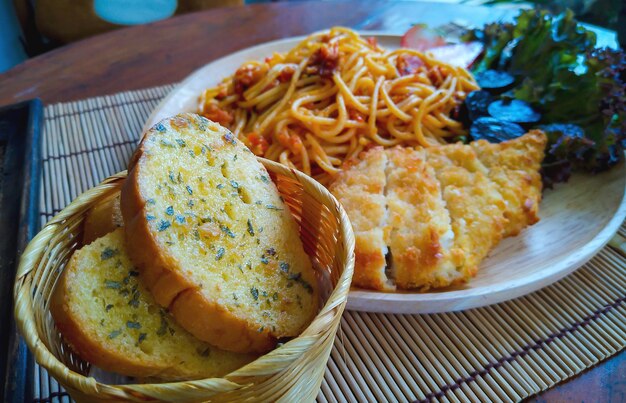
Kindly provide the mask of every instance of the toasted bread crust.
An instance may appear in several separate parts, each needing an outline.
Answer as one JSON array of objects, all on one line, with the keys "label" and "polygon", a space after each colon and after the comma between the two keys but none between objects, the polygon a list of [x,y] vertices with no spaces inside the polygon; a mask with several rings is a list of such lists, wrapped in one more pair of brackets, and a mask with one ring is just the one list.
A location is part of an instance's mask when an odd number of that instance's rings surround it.
[{"label": "toasted bread crust", "polygon": [[70,291],[69,286],[71,282],[68,277],[73,275],[77,261],[77,255],[73,255],[62,274],[53,293],[50,305],[50,310],[56,326],[63,335],[65,340],[78,355],[85,360],[107,371],[116,372],[132,376],[146,377],[157,376],[163,372],[163,368],[146,362],[138,363],[123,355],[103,347],[89,331],[87,327],[83,326],[71,312],[71,304],[69,300]]},{"label": "toasted bread crust", "polygon": [[217,304],[207,300],[196,288],[194,284],[177,271],[169,269],[173,266],[171,258],[160,249],[146,219],[142,212],[145,203],[139,189],[139,178],[142,168],[135,163],[140,160],[144,149],[140,146],[132,160],[134,164],[129,167],[129,175],[122,189],[121,207],[126,227],[126,239],[129,255],[140,270],[142,280],[159,304],[171,312],[181,326],[200,339],[226,350],[238,352],[265,352],[274,347],[277,341],[268,331],[260,332],[250,329],[245,321],[234,316]]},{"label": "toasted bread crust", "polygon": [[[266,352],[274,347],[279,337],[298,335],[316,314],[312,304],[306,302],[297,321],[303,324],[287,330],[272,326],[265,326],[251,320],[231,305],[225,306],[222,292],[210,293],[209,289],[219,291],[223,285],[219,282],[199,283],[197,279],[189,275],[190,268],[183,262],[178,262],[176,253],[164,247],[154,226],[147,218],[146,196],[142,194],[141,181],[152,174],[145,166],[154,150],[146,151],[146,142],[153,136],[161,136],[159,132],[152,133],[148,132],[131,160],[128,177],[122,189],[122,213],[124,218],[128,252],[141,274],[141,278],[158,303],[169,310],[180,325],[199,339],[225,350],[236,352]],[[172,129],[191,130],[205,123],[194,115],[180,115],[169,120]],[[252,295],[260,304],[262,290],[248,287],[246,296],[235,296],[237,307]],[[237,147],[246,152],[225,130],[218,135],[231,138],[223,145],[229,149]],[[278,263],[264,259],[263,270],[279,273]],[[309,260],[302,249],[302,255],[306,257],[308,269],[303,265],[302,279],[310,279],[313,274]],[[238,236],[247,236],[249,231],[258,241],[258,226],[247,231],[236,231]],[[317,302],[317,288],[310,288],[307,297]],[[294,304],[281,296],[274,304]],[[284,233],[297,234],[295,227],[284,228]],[[215,236],[223,236],[224,227],[217,227]],[[280,221],[287,215],[291,219],[288,212],[280,210]],[[270,285],[280,291],[278,283]],[[228,240],[233,239],[236,234],[230,233]],[[278,315],[286,315],[287,310],[282,310]],[[207,226],[218,225],[209,220]],[[217,153],[221,150],[217,146],[212,152]],[[228,287],[228,281],[224,280],[224,287]],[[223,274],[229,270],[225,265]],[[269,232],[267,226],[263,236]],[[250,216],[254,220],[260,217]],[[267,293],[262,298],[269,298]],[[241,156],[240,160],[248,158]]]},{"label": "toasted bread crust", "polygon": [[[170,259],[158,246],[149,227],[148,222],[141,213],[145,203],[139,189],[139,183],[140,167],[133,164],[129,166],[129,174],[121,192],[121,206],[125,224],[127,250],[133,261],[139,268],[144,285],[150,290],[159,305],[168,308],[173,300],[178,294],[192,286],[183,276],[167,268],[172,267]],[[135,163],[143,153],[143,147],[139,147],[132,159]],[[148,266],[150,270],[142,270]]]},{"label": "toasted bread crust", "polygon": [[[211,334],[215,336],[211,340],[217,340],[214,345],[227,345],[231,351],[267,351],[275,346],[276,340],[267,332],[251,332],[247,323],[238,319],[220,305],[206,300],[202,294],[195,289],[189,288],[179,294],[169,307],[170,311],[176,317],[179,324],[193,334]],[[199,307],[198,310],[202,309],[202,315],[189,314],[189,307]]]},{"label": "toasted bread crust", "polygon": [[66,267],[54,291],[51,303],[51,311],[57,327],[64,339],[79,356],[94,365],[106,370],[130,376],[155,378],[171,380],[182,379],[196,379],[223,375],[251,361],[256,356],[222,351],[196,339],[173,321],[169,314],[157,305],[155,300],[140,282],[124,246],[124,234],[122,229],[118,229],[75,252]]},{"label": "toasted bread crust", "polygon": [[119,194],[115,194],[110,196],[90,209],[83,223],[83,244],[86,245],[122,226],[123,222],[121,215]]}]

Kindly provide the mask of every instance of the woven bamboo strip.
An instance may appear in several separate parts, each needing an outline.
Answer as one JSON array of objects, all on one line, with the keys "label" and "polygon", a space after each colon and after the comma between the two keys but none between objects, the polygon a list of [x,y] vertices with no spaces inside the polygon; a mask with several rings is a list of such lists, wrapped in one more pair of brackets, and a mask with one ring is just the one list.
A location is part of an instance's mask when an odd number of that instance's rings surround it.
[{"label": "woven bamboo strip", "polygon": [[[626,257],[608,247],[574,274],[546,289],[510,302],[460,313],[416,316],[345,312],[318,396],[319,402],[436,400],[443,401],[515,401],[536,394],[623,349],[626,343]],[[43,177],[40,201],[42,212],[57,212],[78,194],[124,166],[140,134],[142,124],[158,102],[172,86],[124,93],[67,104],[46,107],[43,146]],[[60,391],[57,384],[42,371],[38,375],[36,397],[44,398]],[[619,233],[626,237],[626,225],[622,225]],[[42,224],[51,217],[42,215]]]},{"label": "woven bamboo strip", "polygon": [[[60,376],[65,385],[71,385],[74,396],[82,396],[83,401],[92,401],[96,398],[105,400],[115,397],[126,399],[148,397],[182,400],[209,396],[219,391],[219,400],[241,399],[246,400],[273,400],[279,397],[285,401],[292,401],[297,397],[315,396],[319,388],[345,301],[351,279],[353,242],[349,223],[343,211],[334,198],[318,184],[303,175],[270,161],[263,161],[269,171],[276,175],[284,175],[294,180],[277,184],[280,191],[285,186],[302,186],[305,194],[315,194],[315,202],[304,200],[302,205],[303,225],[316,225],[317,230],[325,225],[334,229],[324,234],[335,239],[333,250],[313,250],[314,256],[324,270],[343,272],[332,285],[333,290],[328,301],[311,324],[300,336],[222,379],[191,381],[183,383],[115,386],[94,383],[93,379],[80,376],[85,371],[83,367],[76,368],[64,352],[57,333],[51,324],[46,306],[53,288],[59,276],[58,268],[63,266],[76,246],[85,210],[113,191],[118,191],[125,174],[119,174],[78,197],[43,229],[26,248],[18,269],[15,292],[16,300],[16,320],[30,348],[34,350],[36,358],[45,367],[54,370],[55,376]],[[317,212],[326,210],[335,212],[321,218],[334,221],[327,223],[309,223],[305,217],[311,209]],[[286,191],[283,196],[288,204],[297,203]],[[68,372],[66,364],[75,372]],[[324,237],[318,233],[315,239]],[[58,360],[64,356],[63,363]]]}]

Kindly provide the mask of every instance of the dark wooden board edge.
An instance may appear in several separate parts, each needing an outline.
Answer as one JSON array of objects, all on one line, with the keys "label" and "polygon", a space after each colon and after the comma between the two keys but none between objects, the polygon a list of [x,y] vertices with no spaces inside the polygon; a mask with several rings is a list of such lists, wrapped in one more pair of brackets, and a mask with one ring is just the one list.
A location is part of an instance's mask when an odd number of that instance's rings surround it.
[{"label": "dark wooden board edge", "polygon": [[29,240],[33,238],[39,229],[39,206],[41,163],[41,137],[43,118],[43,106],[39,98],[0,108],[0,120],[3,133],[1,141],[6,144],[5,154],[2,162],[5,166],[3,182],[2,205],[0,212],[0,224],[3,234],[0,240],[0,266],[3,270],[0,274],[0,321],[2,329],[0,336],[0,357],[4,357],[0,362],[0,394],[3,402],[19,402],[32,401],[32,375],[34,368],[34,361],[25,344],[17,332],[13,315],[13,285],[19,258]]}]

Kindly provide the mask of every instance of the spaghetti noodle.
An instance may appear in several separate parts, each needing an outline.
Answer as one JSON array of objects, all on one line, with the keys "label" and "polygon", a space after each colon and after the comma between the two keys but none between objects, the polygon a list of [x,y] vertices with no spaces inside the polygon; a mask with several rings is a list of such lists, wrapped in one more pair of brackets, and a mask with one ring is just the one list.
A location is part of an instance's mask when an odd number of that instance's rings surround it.
[{"label": "spaghetti noodle", "polygon": [[204,91],[200,98],[199,113],[231,129],[256,154],[288,165],[313,176],[326,186],[346,159],[358,156],[361,151],[376,145],[432,146],[446,143],[446,139],[465,133],[462,124],[451,117],[467,94],[478,87],[469,72],[463,68],[451,66],[426,54],[411,49],[385,50],[378,46],[375,40],[361,38],[357,33],[346,28],[333,28],[328,31],[311,35],[286,54],[277,53],[263,61],[247,62],[220,84]]}]

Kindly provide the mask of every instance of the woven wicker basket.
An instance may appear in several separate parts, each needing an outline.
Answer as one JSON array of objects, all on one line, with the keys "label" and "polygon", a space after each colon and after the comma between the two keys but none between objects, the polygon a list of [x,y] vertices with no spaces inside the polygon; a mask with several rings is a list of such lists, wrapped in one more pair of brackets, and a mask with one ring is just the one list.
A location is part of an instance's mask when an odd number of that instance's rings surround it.
[{"label": "woven wicker basket", "polygon": [[331,194],[319,184],[303,174],[271,161],[260,159],[269,172],[301,228],[300,234],[306,251],[313,259],[321,282],[324,304],[319,313],[307,329],[299,336],[225,377],[173,383],[113,385],[100,383],[87,375],[90,366],[68,349],[55,327],[48,308],[50,296],[59,277],[73,251],[80,246],[83,219],[90,208],[108,196],[119,191],[127,172],[116,174],[80,196],[52,219],[28,245],[21,258],[14,289],[15,315],[18,326],[37,362],[44,367],[65,387],[75,400],[89,402],[120,401],[231,401],[235,400],[274,401],[313,401],[317,395],[349,291],[354,265],[354,235],[345,212]]}]

